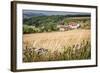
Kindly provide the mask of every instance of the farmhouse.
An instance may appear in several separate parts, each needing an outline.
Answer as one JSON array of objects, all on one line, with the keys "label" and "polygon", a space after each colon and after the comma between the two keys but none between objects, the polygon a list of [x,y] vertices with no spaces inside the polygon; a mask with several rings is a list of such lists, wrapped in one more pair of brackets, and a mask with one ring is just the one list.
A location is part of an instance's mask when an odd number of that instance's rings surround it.
[{"label": "farmhouse", "polygon": [[70,29],[76,29],[80,27],[80,24],[74,22],[70,22],[68,25]]},{"label": "farmhouse", "polygon": [[59,25],[56,27],[58,27],[60,31],[65,31],[69,29],[69,26],[65,25]]},{"label": "farmhouse", "polygon": [[56,26],[58,27],[60,31],[66,31],[72,29],[76,29],[80,27],[80,24],[73,22],[68,23],[70,24],[64,25],[60,25]]}]

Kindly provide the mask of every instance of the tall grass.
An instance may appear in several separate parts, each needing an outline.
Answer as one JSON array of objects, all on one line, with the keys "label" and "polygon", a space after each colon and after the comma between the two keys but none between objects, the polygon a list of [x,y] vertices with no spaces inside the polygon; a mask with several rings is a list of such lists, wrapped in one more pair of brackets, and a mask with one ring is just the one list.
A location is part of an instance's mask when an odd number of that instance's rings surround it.
[{"label": "tall grass", "polygon": [[65,45],[63,48],[60,49],[64,50],[62,52],[58,50],[52,51],[49,49],[48,50],[46,53],[40,54],[36,53],[36,51],[34,51],[38,48],[30,47],[29,49],[26,45],[25,49],[23,49],[23,62],[33,62],[48,61],[53,61],[68,60],[75,60],[90,59],[91,57],[91,46],[90,41],[84,40],[83,41],[82,40],[80,44],[77,44],[69,46],[67,44],[67,48]]}]

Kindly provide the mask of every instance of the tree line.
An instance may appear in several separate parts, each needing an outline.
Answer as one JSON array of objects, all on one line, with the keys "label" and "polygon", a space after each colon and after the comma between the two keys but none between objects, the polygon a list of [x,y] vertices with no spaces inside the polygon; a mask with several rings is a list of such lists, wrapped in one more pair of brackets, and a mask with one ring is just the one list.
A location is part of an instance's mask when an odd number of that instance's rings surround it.
[{"label": "tree line", "polygon": [[[45,32],[58,31],[59,29],[58,30],[57,25],[61,24],[62,22],[65,26],[66,25],[70,22],[73,21],[73,20],[68,18],[73,17],[82,17],[84,16],[79,15],[81,16],[77,15],[79,16],[74,16],[60,15],[52,15],[50,16],[34,16],[30,18],[24,18],[23,21],[23,33],[38,33]],[[89,21],[89,19],[83,19],[85,20],[81,19],[82,21],[81,20],[80,23],[85,23],[85,26],[82,25],[83,28],[86,27],[87,24],[90,28]],[[74,23],[75,22],[80,22],[78,21],[80,20],[74,20]],[[87,16],[86,16],[85,17],[89,17]]]}]

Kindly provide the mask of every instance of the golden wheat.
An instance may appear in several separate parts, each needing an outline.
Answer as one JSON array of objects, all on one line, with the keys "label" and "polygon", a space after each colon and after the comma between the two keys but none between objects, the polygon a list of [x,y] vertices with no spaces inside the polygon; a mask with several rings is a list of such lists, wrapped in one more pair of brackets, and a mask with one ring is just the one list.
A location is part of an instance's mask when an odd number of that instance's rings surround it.
[{"label": "golden wheat", "polygon": [[83,40],[87,40],[90,41],[90,37],[91,33],[90,35],[90,30],[75,29],[75,30],[66,31],[62,32],[51,32],[47,33],[49,32],[45,33],[47,32],[43,33],[39,33],[29,34],[24,34],[23,39],[23,45],[25,49],[26,45],[28,47],[40,48],[49,49],[53,51],[57,50],[62,51],[61,48],[77,44],[81,44],[79,43]]}]

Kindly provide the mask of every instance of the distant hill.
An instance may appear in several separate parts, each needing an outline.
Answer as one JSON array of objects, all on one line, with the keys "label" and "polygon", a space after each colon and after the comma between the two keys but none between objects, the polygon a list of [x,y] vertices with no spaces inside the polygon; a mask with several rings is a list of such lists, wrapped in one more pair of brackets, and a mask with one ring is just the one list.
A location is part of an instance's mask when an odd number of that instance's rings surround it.
[{"label": "distant hill", "polygon": [[92,15],[86,14],[76,14],[72,15],[66,15],[66,17],[90,17]]},{"label": "distant hill", "polygon": [[36,13],[28,12],[24,12],[23,15],[24,20],[25,19],[30,18],[34,16],[46,16],[44,14],[40,13]]},{"label": "distant hill", "polygon": [[62,21],[67,18],[68,19],[70,17],[91,17],[91,15],[89,14],[74,14],[60,15],[47,15],[43,13],[34,13],[30,12],[27,12],[23,13],[23,23],[29,25],[35,25],[33,24],[38,25],[45,24],[53,22],[51,23],[58,23]]},{"label": "distant hill", "polygon": [[79,17],[90,16],[90,13],[86,13],[72,12],[62,12],[52,11],[48,11],[44,12],[46,11],[39,11],[41,12],[36,11],[34,12],[30,10],[28,11],[23,11],[23,18],[26,19],[37,16],[55,16],[59,15],[60,16],[72,17],[76,16],[77,17],[81,16]]}]

